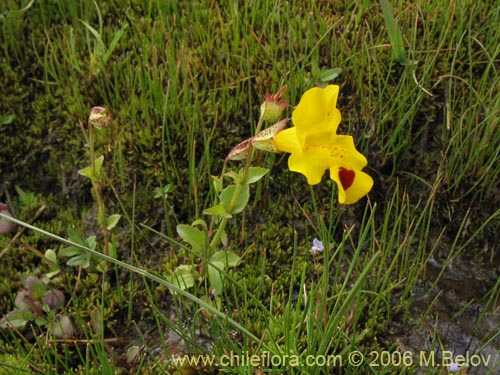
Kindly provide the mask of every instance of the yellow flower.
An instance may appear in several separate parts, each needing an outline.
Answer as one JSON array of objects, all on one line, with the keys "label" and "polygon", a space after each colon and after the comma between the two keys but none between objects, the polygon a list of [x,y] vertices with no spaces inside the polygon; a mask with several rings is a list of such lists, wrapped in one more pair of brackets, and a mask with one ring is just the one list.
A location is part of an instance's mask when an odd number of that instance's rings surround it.
[{"label": "yellow flower", "polygon": [[274,137],[275,146],[280,151],[291,153],[288,162],[289,170],[304,174],[310,185],[319,184],[326,169],[330,169],[330,178],[337,183],[339,195],[338,199],[341,204],[351,204],[356,202],[368,193],[374,184],[372,178],[362,170],[367,164],[366,158],[356,150],[352,136],[345,135],[336,135],[337,129],[341,119],[341,113],[336,107],[339,87],[335,85],[330,85],[325,88],[313,88],[304,93],[298,105],[292,113],[292,120],[294,127],[278,132]]}]

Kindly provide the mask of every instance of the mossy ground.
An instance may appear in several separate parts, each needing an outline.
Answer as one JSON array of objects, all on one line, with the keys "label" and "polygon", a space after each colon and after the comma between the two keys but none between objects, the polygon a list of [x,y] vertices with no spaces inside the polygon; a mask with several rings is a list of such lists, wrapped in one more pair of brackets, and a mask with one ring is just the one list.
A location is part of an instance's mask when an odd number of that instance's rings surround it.
[{"label": "mossy ground", "polygon": [[[352,134],[369,161],[368,171],[376,181],[368,200],[347,208],[337,205],[333,185],[326,177],[322,184],[309,188],[301,175],[288,172],[285,155],[259,154],[258,162],[272,170],[252,191],[249,207],[231,222],[228,234],[231,249],[242,255],[242,264],[231,274],[235,281],[225,294],[225,313],[278,351],[312,352],[321,346],[321,333],[310,334],[306,313],[319,314],[307,294],[333,315],[347,285],[352,286],[374,254],[382,254],[345,318],[332,350],[341,351],[354,345],[367,351],[395,348],[398,342],[418,351],[414,340],[422,322],[455,321],[474,305],[486,312],[470,319],[498,326],[500,196],[498,62],[500,8],[491,1],[471,6],[440,1],[395,4],[395,16],[403,35],[407,61],[406,67],[395,60],[378,2],[289,2],[275,1],[202,3],[153,1],[63,2],[42,0],[20,13],[13,0],[0,5],[1,44],[0,73],[0,115],[14,114],[13,122],[0,124],[0,199],[11,203],[19,219],[66,238],[69,226],[86,236],[100,233],[91,186],[77,171],[89,164],[88,147],[81,131],[92,106],[103,105],[114,115],[111,124],[98,135],[97,150],[104,155],[107,177],[104,193],[107,211],[124,215],[115,233],[118,258],[165,276],[181,262],[196,262],[163,235],[176,238],[175,225],[195,221],[215,198],[210,176],[219,174],[229,149],[253,133],[263,95],[288,83],[291,103],[296,104],[304,90],[320,82],[319,72],[340,66],[342,73],[334,82],[342,87],[338,104],[343,116],[340,132]],[[79,337],[101,343],[94,348],[46,346],[38,328],[24,341],[22,333],[3,333],[0,349],[22,355],[32,371],[85,373],[113,371],[175,371],[155,350],[174,351],[166,338],[168,330],[184,326],[187,349],[198,352],[203,345],[188,337],[207,333],[215,342],[213,352],[260,348],[240,332],[164,288],[115,266],[106,274],[61,264],[61,273],[51,282],[72,298],[67,308],[79,325]],[[25,231],[11,243],[12,236],[0,239],[2,270],[0,305],[1,314],[12,309],[22,274],[44,275],[53,267],[37,254],[64,246],[34,231]],[[327,292],[323,284],[324,263],[311,261],[309,250],[312,239],[320,236],[331,244]],[[478,342],[475,348],[498,349],[498,337],[479,323],[466,334]],[[128,363],[123,359],[126,347],[142,341],[147,360]],[[105,327],[97,336],[93,321],[97,307],[104,316]],[[129,341],[110,348],[97,339],[124,337]],[[29,204],[21,200],[15,186],[37,197]],[[171,185],[166,198],[155,198],[155,188]],[[439,296],[458,301],[445,310]],[[296,335],[285,332],[289,322],[296,324]],[[207,294],[205,284],[197,286],[193,294]],[[474,288],[455,287],[473,281]],[[424,369],[429,373],[442,373],[442,369]],[[109,369],[102,362],[110,357],[112,362]],[[415,366],[398,370],[413,373]],[[446,342],[441,335],[431,342]]]}]

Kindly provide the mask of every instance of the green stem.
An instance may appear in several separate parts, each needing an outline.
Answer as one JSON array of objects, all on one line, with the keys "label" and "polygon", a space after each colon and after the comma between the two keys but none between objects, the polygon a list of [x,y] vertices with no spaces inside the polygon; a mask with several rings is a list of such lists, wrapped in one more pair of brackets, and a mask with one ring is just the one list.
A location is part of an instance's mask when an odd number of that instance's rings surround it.
[{"label": "green stem", "polygon": [[89,134],[89,142],[90,156],[91,162],[92,180],[93,184],[96,179],[96,171],[95,162],[96,158],[95,158],[94,137],[93,126],[89,120],[88,124]]},{"label": "green stem", "polygon": [[[243,171],[241,181],[237,185],[237,186],[226,213],[232,214],[235,206],[239,199],[241,193],[246,183],[249,171],[254,154],[255,150],[251,142],[249,144],[248,155]],[[214,253],[217,246],[228,222],[229,218],[223,217],[220,222],[219,226],[210,243],[209,249],[209,257]],[[262,115],[259,120],[255,132],[255,136],[260,132],[264,122]],[[223,173],[220,177],[223,178]],[[223,171],[224,173],[225,164]]]},{"label": "green stem", "polygon": [[96,164],[95,145],[95,140],[93,126],[89,120],[88,124],[89,134],[89,144],[91,164],[92,182],[92,186],[98,208],[98,222],[102,232],[104,241],[104,254],[109,255],[108,242],[109,244],[109,232],[106,227],[106,217],[105,206],[102,197],[101,175],[97,176]]}]

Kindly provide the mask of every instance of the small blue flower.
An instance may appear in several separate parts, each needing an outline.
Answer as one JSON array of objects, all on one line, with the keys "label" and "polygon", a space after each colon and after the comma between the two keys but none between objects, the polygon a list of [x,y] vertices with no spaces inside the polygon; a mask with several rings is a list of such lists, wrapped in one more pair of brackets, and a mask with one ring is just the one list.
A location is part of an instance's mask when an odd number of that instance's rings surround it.
[{"label": "small blue flower", "polygon": [[311,254],[315,255],[316,254],[321,253],[324,249],[323,243],[319,240],[316,237],[313,241],[313,245],[310,250]]},{"label": "small blue flower", "polygon": [[449,368],[450,371],[454,373],[458,372],[459,371],[459,367],[456,363],[452,363]]}]

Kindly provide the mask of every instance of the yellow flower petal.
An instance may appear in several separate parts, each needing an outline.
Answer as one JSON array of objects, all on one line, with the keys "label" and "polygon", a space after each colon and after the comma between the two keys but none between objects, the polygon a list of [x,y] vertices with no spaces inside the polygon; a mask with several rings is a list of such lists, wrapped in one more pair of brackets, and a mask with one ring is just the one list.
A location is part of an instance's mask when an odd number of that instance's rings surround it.
[{"label": "yellow flower petal", "polygon": [[291,171],[302,173],[307,178],[307,182],[311,185],[319,184],[326,170],[330,165],[328,164],[329,158],[329,151],[327,148],[313,147],[303,152],[299,151],[292,153],[288,160],[288,166]]},{"label": "yellow flower petal", "polygon": [[336,133],[339,124],[341,120],[341,112],[336,108],[336,104],[339,90],[339,86],[335,85],[329,85],[324,89],[316,87],[305,92],[292,114],[292,120],[297,130],[297,135],[301,144],[303,144],[306,135],[318,132],[329,132]]},{"label": "yellow flower petal", "polygon": [[[323,175],[327,169],[331,169],[333,166],[342,167],[349,170],[361,170],[367,163],[366,158],[356,150],[352,136],[319,133],[308,135],[305,140],[305,146],[301,149],[299,148],[294,151],[286,151],[292,153],[288,161],[289,170],[301,173],[306,176],[309,184],[312,185],[319,183]],[[291,131],[287,138],[294,136]],[[289,140],[287,144],[292,142]]]},{"label": "yellow flower petal", "polygon": [[277,149],[279,151],[291,153],[296,152],[301,150],[303,148],[299,142],[296,132],[296,128],[292,127],[281,131],[274,135],[274,142]]},{"label": "yellow flower petal", "polygon": [[367,161],[366,157],[357,150],[355,146],[353,137],[348,135],[339,135],[334,137],[334,141],[330,142],[331,146],[330,147],[336,150],[337,160],[332,159],[330,165],[335,164],[342,166],[347,169],[356,169],[360,170],[367,165]]},{"label": "yellow flower petal", "polygon": [[[342,204],[352,204],[357,202],[364,196],[368,194],[373,185],[373,178],[361,170],[350,170],[337,166],[333,166],[330,169],[330,178],[336,182],[338,189],[338,201]],[[351,183],[345,188],[341,180],[342,173],[346,174],[346,170],[348,175],[346,181]],[[344,185],[346,182],[344,179]]]}]

